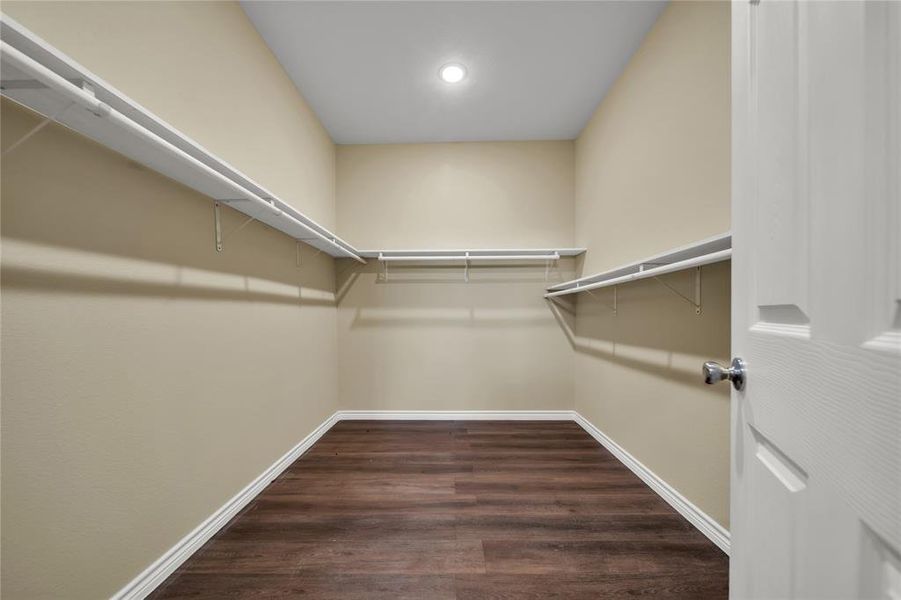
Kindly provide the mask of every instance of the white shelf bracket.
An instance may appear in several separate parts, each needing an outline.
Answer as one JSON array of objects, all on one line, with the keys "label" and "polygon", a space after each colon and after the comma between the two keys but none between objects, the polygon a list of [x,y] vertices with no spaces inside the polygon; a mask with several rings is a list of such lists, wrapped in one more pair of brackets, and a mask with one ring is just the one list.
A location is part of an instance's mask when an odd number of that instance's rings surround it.
[{"label": "white shelf bracket", "polygon": [[701,266],[697,266],[695,274],[695,311],[697,315],[701,314],[702,306],[701,283],[701,277],[702,271]]},{"label": "white shelf bracket", "polygon": [[221,252],[223,248],[222,237],[220,214],[220,202],[214,202],[214,220],[215,242],[216,251]]},{"label": "white shelf bracket", "polygon": [[[613,286],[613,303],[612,307],[601,301],[598,302],[611,310],[615,316],[617,313],[617,286]],[[592,290],[586,290],[586,292],[594,298],[597,299],[599,298],[594,294]]]},{"label": "white shelf bracket", "polygon": [[40,131],[55,119],[50,117],[46,117],[39,123],[22,136],[8,148],[2,152],[2,156],[6,156]]},{"label": "white shelf bracket", "polygon": [[701,314],[702,307],[701,284],[701,266],[695,267],[694,288],[694,298],[691,298],[680,292],[657,276],[652,278],[657,281],[677,296],[693,305],[694,306],[696,314]]},{"label": "white shelf bracket", "polygon": [[215,232],[216,244],[216,252],[222,252],[224,245],[224,240],[230,237],[243,229],[252,222],[256,221],[256,217],[248,217],[239,225],[227,233],[222,232],[222,224],[220,210],[221,201],[215,201],[214,206]]},{"label": "white shelf bracket", "polygon": [[[384,265],[384,268],[383,281],[387,281],[388,279],[388,261],[382,261]],[[379,258],[380,262],[383,257],[383,253],[379,252]]]},{"label": "white shelf bracket", "polygon": [[27,132],[9,147],[1,153],[3,157],[8,155],[51,123],[56,121],[75,103],[70,101],[65,106],[52,116],[46,117],[39,123]]},{"label": "white shelf bracket", "polygon": [[470,253],[465,251],[464,268],[464,280],[467,284],[469,281],[469,267],[470,259],[469,261]]}]

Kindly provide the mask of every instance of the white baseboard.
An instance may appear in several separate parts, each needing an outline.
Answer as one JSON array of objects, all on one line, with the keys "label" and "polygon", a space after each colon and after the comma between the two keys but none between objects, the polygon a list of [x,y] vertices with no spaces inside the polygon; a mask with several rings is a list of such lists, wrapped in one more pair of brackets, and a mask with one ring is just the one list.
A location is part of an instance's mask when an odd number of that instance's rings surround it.
[{"label": "white baseboard", "polygon": [[343,420],[524,420],[575,421],[716,545],[728,554],[730,543],[729,532],[579,414],[571,410],[555,411],[357,411],[347,410],[334,413],[305,438],[146,569],[113,596],[111,600],[140,600],[146,597],[268,485],[317,441],[336,423]]},{"label": "white baseboard", "polygon": [[530,420],[569,421],[573,420],[573,412],[569,410],[549,411],[394,411],[390,410],[382,411],[365,411],[344,410],[337,412],[340,420]]},{"label": "white baseboard", "polygon": [[573,411],[573,419],[588,433],[642,480],[702,533],[728,555],[730,551],[730,532],[723,527],[642,463],[577,412]]},{"label": "white baseboard", "polygon": [[141,600],[152,592],[171,574],[265,488],[269,484],[308,449],[339,420],[337,412],[327,419],[311,433],[204,521],[134,579],[113,596],[110,600]]}]

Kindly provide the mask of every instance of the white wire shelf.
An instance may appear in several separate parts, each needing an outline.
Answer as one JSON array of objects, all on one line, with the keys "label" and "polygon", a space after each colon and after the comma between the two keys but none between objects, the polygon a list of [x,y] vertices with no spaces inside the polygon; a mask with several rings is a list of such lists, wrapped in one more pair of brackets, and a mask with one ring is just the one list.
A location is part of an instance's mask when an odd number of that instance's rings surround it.
[{"label": "white wire shelf", "polygon": [[585,252],[585,248],[572,248],[532,249],[458,249],[440,250],[430,249],[408,250],[380,250],[362,251],[360,255],[369,258],[375,258],[384,265],[383,281],[388,281],[388,264],[401,262],[414,263],[450,263],[459,264],[464,267],[463,278],[466,283],[470,281],[469,268],[474,263],[497,263],[508,264],[518,262],[545,264],[545,281],[549,276],[551,263],[555,264],[560,258],[576,256]]},{"label": "white wire shelf", "polygon": [[266,224],[296,239],[335,257],[346,257],[365,263],[354,247],[274,195],[263,187],[136,103],[73,60],[48,44],[6,15],[0,16],[0,66],[2,95],[94,140],[127,157]]},{"label": "white wire shelf", "polygon": [[430,249],[396,250],[374,250],[360,251],[359,255],[366,258],[375,258],[382,262],[418,262],[471,261],[538,261],[557,260],[562,257],[576,256],[585,252],[586,248],[564,248],[536,249],[458,249],[440,250]]},{"label": "white wire shelf", "polygon": [[547,287],[546,298],[552,298],[616,285],[642,279],[656,277],[664,274],[728,260],[731,258],[731,232],[713,237],[609,270]]}]

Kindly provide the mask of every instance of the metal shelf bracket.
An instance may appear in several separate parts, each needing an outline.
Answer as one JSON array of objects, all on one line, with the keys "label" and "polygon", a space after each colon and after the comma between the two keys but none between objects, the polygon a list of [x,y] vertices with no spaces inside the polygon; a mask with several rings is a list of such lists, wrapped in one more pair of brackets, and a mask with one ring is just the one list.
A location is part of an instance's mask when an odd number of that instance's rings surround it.
[{"label": "metal shelf bracket", "polygon": [[695,267],[694,288],[694,298],[689,297],[677,290],[669,284],[664,281],[659,277],[656,276],[652,278],[657,281],[677,296],[682,299],[690,303],[695,309],[696,314],[701,314],[702,307],[701,284],[701,266]]},{"label": "metal shelf bracket", "polygon": [[62,116],[75,102],[70,101],[56,113],[51,116],[46,117],[40,122],[22,136],[15,142],[2,152],[2,156],[6,156],[42,130],[51,123],[62,117]]},{"label": "metal shelf bracket", "polygon": [[220,202],[214,202],[214,219],[215,241],[216,252],[221,252],[223,248],[222,237],[220,213]]},{"label": "metal shelf bracket", "polygon": [[[617,286],[613,286],[613,302],[612,306],[608,305],[603,302],[598,302],[603,306],[609,308],[615,316],[617,313]],[[585,290],[589,295],[598,300],[598,297],[590,290]]]},{"label": "metal shelf bracket", "polygon": [[222,201],[215,201],[214,206],[215,232],[216,244],[216,252],[222,252],[225,238],[229,237],[243,229],[252,222],[256,221],[256,217],[247,217],[242,223],[226,234],[222,230],[220,210],[220,205]]},{"label": "metal shelf bracket", "polygon": [[2,152],[2,156],[6,156],[16,149],[33,136],[39,132],[50,123],[54,121],[54,119],[50,117],[46,117],[22,136],[8,148]]},{"label": "metal shelf bracket", "polygon": [[[545,282],[549,282],[549,275],[550,271],[551,259],[545,260]],[[559,260],[559,254],[557,254],[553,260],[554,266],[557,270],[559,266],[558,258]]]}]

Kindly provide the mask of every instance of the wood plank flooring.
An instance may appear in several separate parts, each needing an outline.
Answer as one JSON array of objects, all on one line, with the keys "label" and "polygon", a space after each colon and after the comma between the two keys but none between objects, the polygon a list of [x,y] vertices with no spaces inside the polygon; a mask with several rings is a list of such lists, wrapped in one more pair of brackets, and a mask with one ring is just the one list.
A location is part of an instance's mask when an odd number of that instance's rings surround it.
[{"label": "wood plank flooring", "polygon": [[337,424],[161,586],[151,598],[188,598],[455,599],[726,598],[728,590],[728,558],[574,422],[472,421],[342,421]]}]

